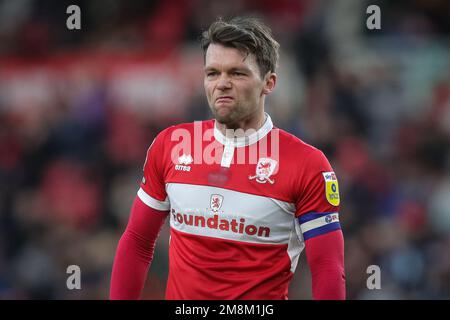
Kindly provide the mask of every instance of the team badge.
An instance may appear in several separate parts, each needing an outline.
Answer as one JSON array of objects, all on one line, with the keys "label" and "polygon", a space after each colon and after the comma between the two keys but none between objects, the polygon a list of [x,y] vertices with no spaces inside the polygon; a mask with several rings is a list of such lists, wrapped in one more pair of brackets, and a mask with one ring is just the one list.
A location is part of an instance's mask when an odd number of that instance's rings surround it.
[{"label": "team badge", "polygon": [[274,180],[269,178],[274,172],[276,168],[277,164],[277,161],[273,159],[269,158],[260,158],[258,161],[256,168],[256,175],[252,176],[248,176],[250,180],[257,179],[255,180],[259,183],[266,183],[267,181],[272,184],[274,183]]},{"label": "team badge", "polygon": [[215,212],[218,212],[222,205],[223,201],[223,196],[219,194],[212,194],[210,200],[210,205],[211,209]]},{"label": "team badge", "polygon": [[323,176],[325,181],[325,192],[326,198],[329,203],[334,206],[338,206],[340,203],[339,191],[338,182],[336,176],[334,172],[323,172]]}]

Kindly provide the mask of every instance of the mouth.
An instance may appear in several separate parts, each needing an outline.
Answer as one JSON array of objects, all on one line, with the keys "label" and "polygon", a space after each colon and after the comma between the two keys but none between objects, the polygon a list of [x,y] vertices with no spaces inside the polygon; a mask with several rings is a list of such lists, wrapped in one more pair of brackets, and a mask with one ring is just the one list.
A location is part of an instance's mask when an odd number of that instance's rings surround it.
[{"label": "mouth", "polygon": [[225,103],[230,102],[234,100],[231,96],[221,96],[216,99],[216,103]]}]

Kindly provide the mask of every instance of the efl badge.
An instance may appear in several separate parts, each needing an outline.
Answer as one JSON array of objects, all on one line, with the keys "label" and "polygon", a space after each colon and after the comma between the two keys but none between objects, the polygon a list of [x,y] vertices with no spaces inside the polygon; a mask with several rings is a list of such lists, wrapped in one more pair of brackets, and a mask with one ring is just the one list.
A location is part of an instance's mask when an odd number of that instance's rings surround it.
[{"label": "efl badge", "polygon": [[339,206],[340,202],[339,191],[338,182],[336,176],[334,172],[323,172],[323,176],[325,180],[325,192],[327,201],[334,206]]},{"label": "efl badge", "polygon": [[256,178],[257,183],[266,183],[267,181],[272,184],[274,183],[274,180],[270,179],[270,177],[273,173],[275,170],[277,165],[277,161],[273,159],[269,158],[260,158],[258,161],[256,168],[256,175],[254,176],[249,176],[250,181],[251,180]]},{"label": "efl badge", "polygon": [[210,200],[210,205],[211,209],[215,212],[219,212],[217,211],[221,208],[223,201],[223,196],[218,194],[212,194]]}]

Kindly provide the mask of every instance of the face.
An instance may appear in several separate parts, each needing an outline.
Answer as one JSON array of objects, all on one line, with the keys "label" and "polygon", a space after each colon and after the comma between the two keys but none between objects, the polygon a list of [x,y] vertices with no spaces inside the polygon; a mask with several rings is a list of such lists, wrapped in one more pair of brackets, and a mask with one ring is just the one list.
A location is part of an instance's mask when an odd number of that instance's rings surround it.
[{"label": "face", "polygon": [[219,44],[211,44],[207,50],[205,59],[204,78],[204,86],[208,102],[216,120],[230,127],[234,127],[241,121],[247,120],[258,114],[263,107],[264,95],[270,93],[274,86],[276,77],[274,73],[268,73],[263,79],[261,77],[258,65],[256,61],[256,57],[252,54],[247,55],[234,48],[225,47]]}]

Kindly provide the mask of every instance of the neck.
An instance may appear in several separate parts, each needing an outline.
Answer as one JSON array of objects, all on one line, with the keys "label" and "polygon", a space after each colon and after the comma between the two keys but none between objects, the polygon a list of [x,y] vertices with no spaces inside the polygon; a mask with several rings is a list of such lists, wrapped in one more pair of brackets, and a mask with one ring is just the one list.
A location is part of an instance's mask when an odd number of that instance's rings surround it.
[{"label": "neck", "polygon": [[252,129],[256,131],[260,129],[263,125],[265,123],[266,117],[263,109],[260,109],[257,114],[250,117],[237,122],[236,124],[226,124],[220,123],[216,121],[216,125],[219,130],[224,136],[228,136],[232,135],[234,137],[239,137],[244,135],[245,131]]}]

